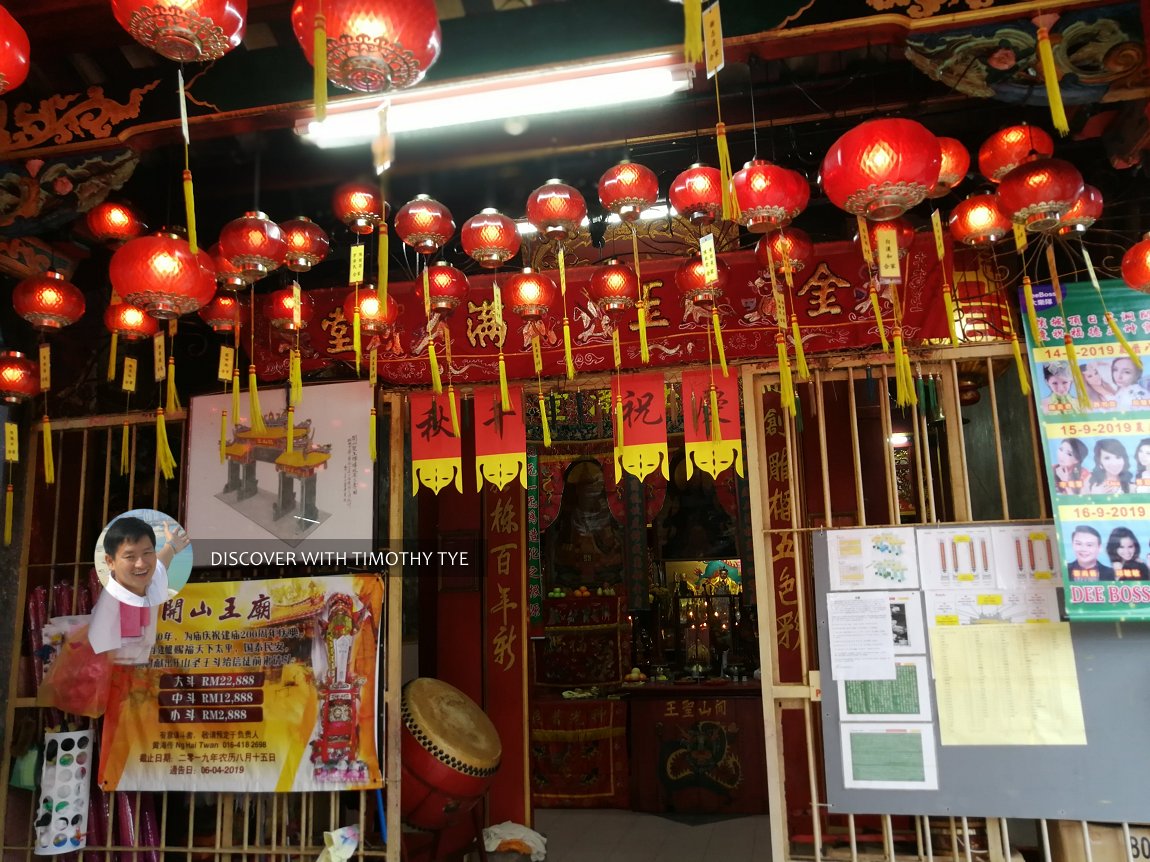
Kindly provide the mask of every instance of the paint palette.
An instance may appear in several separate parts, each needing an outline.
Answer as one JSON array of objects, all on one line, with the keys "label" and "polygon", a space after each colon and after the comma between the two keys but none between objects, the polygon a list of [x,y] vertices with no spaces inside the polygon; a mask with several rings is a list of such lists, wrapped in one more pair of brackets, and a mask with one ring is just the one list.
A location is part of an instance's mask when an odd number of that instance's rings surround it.
[{"label": "paint palette", "polygon": [[93,761],[93,739],[91,730],[84,731],[46,734],[39,806],[36,813],[36,855],[56,855],[84,848],[86,842],[91,772]]}]

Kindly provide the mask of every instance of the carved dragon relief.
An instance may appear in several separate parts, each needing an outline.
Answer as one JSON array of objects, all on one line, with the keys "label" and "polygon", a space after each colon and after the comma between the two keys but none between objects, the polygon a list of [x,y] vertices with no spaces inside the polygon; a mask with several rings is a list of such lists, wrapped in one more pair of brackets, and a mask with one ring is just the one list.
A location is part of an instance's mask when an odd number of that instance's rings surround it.
[{"label": "carved dragon relief", "polygon": [[61,145],[87,139],[103,139],[111,136],[115,127],[126,121],[138,118],[143,97],[161,83],[158,79],[132,90],[126,103],[121,103],[105,95],[102,87],[92,86],[83,94],[57,94],[43,100],[35,108],[29,103],[17,103],[11,111],[8,103],[0,101],[0,154],[7,156],[17,152],[33,149],[49,143]]}]

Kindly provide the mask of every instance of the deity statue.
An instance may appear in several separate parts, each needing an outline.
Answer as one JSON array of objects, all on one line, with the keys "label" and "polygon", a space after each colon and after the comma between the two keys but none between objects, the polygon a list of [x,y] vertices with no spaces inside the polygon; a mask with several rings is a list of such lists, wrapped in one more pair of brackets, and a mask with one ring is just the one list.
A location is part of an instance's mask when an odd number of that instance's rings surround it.
[{"label": "deity statue", "polygon": [[613,518],[608,505],[602,468],[597,462],[583,461],[574,465],[568,474],[559,515],[545,533],[544,544],[545,578],[548,588],[586,586],[590,588],[621,583],[623,578],[624,555],[622,526]]}]

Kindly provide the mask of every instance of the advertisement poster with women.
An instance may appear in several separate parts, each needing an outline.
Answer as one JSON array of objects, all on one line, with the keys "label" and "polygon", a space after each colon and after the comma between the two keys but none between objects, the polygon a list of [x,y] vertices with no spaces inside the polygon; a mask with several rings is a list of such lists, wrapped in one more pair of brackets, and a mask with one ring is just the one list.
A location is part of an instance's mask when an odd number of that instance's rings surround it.
[{"label": "advertisement poster with women", "polygon": [[[1101,297],[1090,283],[1067,285],[1061,309],[1049,285],[1035,290],[1038,332],[1027,331],[1044,458],[1063,563],[1066,607],[1071,620],[1150,620],[1150,296],[1131,290],[1118,280],[1101,283]],[[1140,357],[1147,357],[1145,367],[1132,360],[1107,323],[1104,309],[1110,310],[1127,341]],[[1073,341],[1084,391],[1080,397],[1064,340],[1068,334]]]}]

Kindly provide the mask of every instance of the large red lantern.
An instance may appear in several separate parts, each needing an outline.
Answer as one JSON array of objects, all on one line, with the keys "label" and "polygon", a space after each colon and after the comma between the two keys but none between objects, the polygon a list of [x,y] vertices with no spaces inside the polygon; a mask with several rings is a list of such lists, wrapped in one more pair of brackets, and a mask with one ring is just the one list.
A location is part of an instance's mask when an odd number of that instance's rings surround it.
[{"label": "large red lantern", "polygon": [[696,163],[678,175],[671,184],[668,195],[671,206],[678,214],[697,226],[709,225],[718,217],[722,209],[722,183],[719,169]]},{"label": "large red lantern", "polygon": [[154,317],[167,320],[195,311],[210,300],[215,291],[214,265],[209,255],[202,251],[193,255],[188,242],[172,234],[158,234],[136,238],[126,243],[113,254],[108,270],[114,291],[128,304],[142,308]]},{"label": "large red lantern", "polygon": [[1014,221],[1024,223],[1028,231],[1044,231],[1056,228],[1061,218],[1083,192],[1084,185],[1081,173],[1071,164],[1061,159],[1047,158],[1029,162],[1018,167],[1002,178],[997,191],[1000,209]]},{"label": "large red lantern", "polygon": [[1093,186],[1085,184],[1082,192],[1071,207],[1061,218],[1059,224],[1059,233],[1064,234],[1076,232],[1083,232],[1093,225],[1102,214],[1104,202],[1101,192]]},{"label": "large red lantern", "polygon": [[1008,127],[993,134],[981,145],[978,156],[979,170],[985,178],[995,183],[1000,182],[1005,175],[1021,165],[1039,158],[1051,157],[1055,148],[1051,136],[1039,127],[1023,124]]},{"label": "large red lantern", "polygon": [[357,291],[352,291],[347,294],[343,306],[343,312],[346,319],[353,320],[357,302],[359,307],[361,332],[371,334],[381,334],[397,320],[399,312],[398,304],[392,295],[388,293],[386,304],[382,304],[374,287],[370,285],[364,285]]},{"label": "large red lantern", "polygon": [[243,38],[247,0],[112,0],[113,13],[119,24],[141,44],[176,62],[198,62],[218,59],[239,44]]},{"label": "large red lantern", "polygon": [[305,272],[326,258],[329,250],[330,242],[326,232],[314,222],[306,217],[301,216],[281,224],[280,227],[287,250],[283,263],[289,269],[296,272]]},{"label": "large red lantern", "polygon": [[515,222],[493,208],[485,208],[478,214],[469,219],[463,226],[460,233],[461,243],[465,253],[485,268],[497,268],[518,253],[521,241]]},{"label": "large red lantern", "polygon": [[246,287],[249,283],[242,271],[223,256],[218,243],[208,250],[208,255],[212,259],[214,272],[217,282],[222,289],[230,291],[237,291]]},{"label": "large red lantern", "polygon": [[809,186],[805,178],[798,172],[758,159],[746,163],[732,178],[731,187],[740,208],[739,222],[755,233],[763,233],[784,227],[804,209],[809,201]]},{"label": "large red lantern", "polygon": [[941,160],[941,149],[937,139],[927,128],[912,120],[891,118],[866,121],[845,133],[832,146],[823,161],[821,174],[824,191],[833,203],[848,212],[875,221],[892,219],[919,203],[938,180]]},{"label": "large red lantern", "polygon": [[431,265],[428,270],[429,302],[431,310],[446,316],[451,314],[468,296],[469,284],[464,272],[444,262],[440,261]]},{"label": "large red lantern", "polygon": [[136,306],[122,302],[109,305],[104,314],[104,323],[106,328],[120,338],[127,341],[139,341],[151,338],[158,332],[159,327],[156,319]]},{"label": "large red lantern", "polygon": [[577,190],[557,179],[550,179],[542,186],[533,191],[527,200],[526,213],[528,222],[549,239],[562,241],[579,230],[587,213],[586,203],[583,197]]},{"label": "large red lantern", "polygon": [[658,197],[658,181],[655,173],[645,166],[628,161],[624,161],[604,172],[598,183],[598,196],[603,207],[628,222],[637,221],[642,212],[652,206]]},{"label": "large red lantern", "polygon": [[941,157],[938,179],[933,189],[928,193],[928,197],[933,198],[943,197],[959,185],[965,178],[970,166],[970,155],[962,143],[956,139],[948,137],[938,137],[940,147]]},{"label": "large red lantern", "polygon": [[379,189],[369,184],[355,182],[342,185],[333,193],[333,213],[355,233],[363,235],[370,234],[384,219],[386,205],[382,202]]},{"label": "large red lantern", "polygon": [[590,296],[607,315],[616,316],[624,314],[636,305],[639,297],[639,286],[637,274],[630,266],[611,259],[604,265],[595,269],[592,274],[589,289]]},{"label": "large red lantern", "polygon": [[243,317],[244,307],[240,299],[235,294],[227,293],[218,293],[211,301],[200,309],[198,313],[214,332],[223,333],[230,333],[235,331],[241,326]]},{"label": "large red lantern", "polygon": [[0,400],[9,403],[19,403],[40,394],[38,365],[23,354],[16,351],[0,351]]},{"label": "large red lantern", "polygon": [[968,245],[988,245],[1011,233],[1012,227],[1011,219],[1000,210],[997,197],[993,194],[980,194],[971,196],[959,203],[952,212],[949,222],[950,233],[958,242]]},{"label": "large red lantern", "polygon": [[434,0],[321,0],[295,0],[292,9],[292,26],[307,60],[314,66],[314,36],[316,13],[322,9],[325,19],[327,42],[327,78],[335,85],[362,93],[380,93],[407,88],[419,82],[438,58],[441,47],[441,34]]},{"label": "large red lantern", "polygon": [[1129,287],[1140,292],[1150,294],[1150,234],[1147,234],[1144,238],[1127,250],[1121,261],[1121,271],[1123,279]]},{"label": "large red lantern", "polygon": [[220,233],[219,242],[220,251],[231,264],[239,269],[249,282],[260,279],[279,267],[286,257],[287,249],[282,230],[262,212],[250,211],[243,216],[226,224]]},{"label": "large red lantern", "polygon": [[547,276],[528,267],[510,277],[503,288],[512,311],[527,320],[539,320],[549,311],[557,289],[553,281]]},{"label": "large red lantern", "polygon": [[297,327],[295,319],[296,302],[294,285],[274,292],[267,297],[265,308],[266,317],[270,325],[275,329],[286,332],[293,332],[304,329],[311,319],[313,312],[313,307],[311,299],[305,291],[299,291],[299,322]]},{"label": "large red lantern", "polygon": [[681,264],[675,274],[676,286],[681,294],[695,304],[709,309],[721,296],[729,276],[729,268],[723,260],[717,258],[717,279],[709,285],[706,281],[705,271],[701,257],[696,255]]},{"label": "large red lantern", "polygon": [[7,10],[0,6],[0,95],[19,87],[26,79],[29,67],[29,42],[26,32]]},{"label": "large red lantern", "polygon": [[397,211],[394,223],[396,233],[402,241],[420,253],[428,255],[433,254],[446,244],[455,231],[455,226],[451,213],[443,204],[424,194],[420,194]]},{"label": "large red lantern", "polygon": [[86,215],[86,224],[89,231],[97,241],[118,245],[141,235],[146,228],[132,208],[123,203],[104,202],[93,207]]},{"label": "large red lantern", "polygon": [[815,248],[806,232],[794,227],[789,227],[785,230],[772,231],[760,238],[755,248],[756,258],[760,266],[768,272],[773,264],[776,279],[785,279],[785,268],[784,259],[789,262],[794,277],[814,267]]},{"label": "large red lantern", "polygon": [[21,281],[15,288],[12,297],[13,305],[17,313],[34,326],[41,329],[56,329],[73,324],[83,316],[85,309],[85,300],[82,292],[59,272],[50,270]]}]

